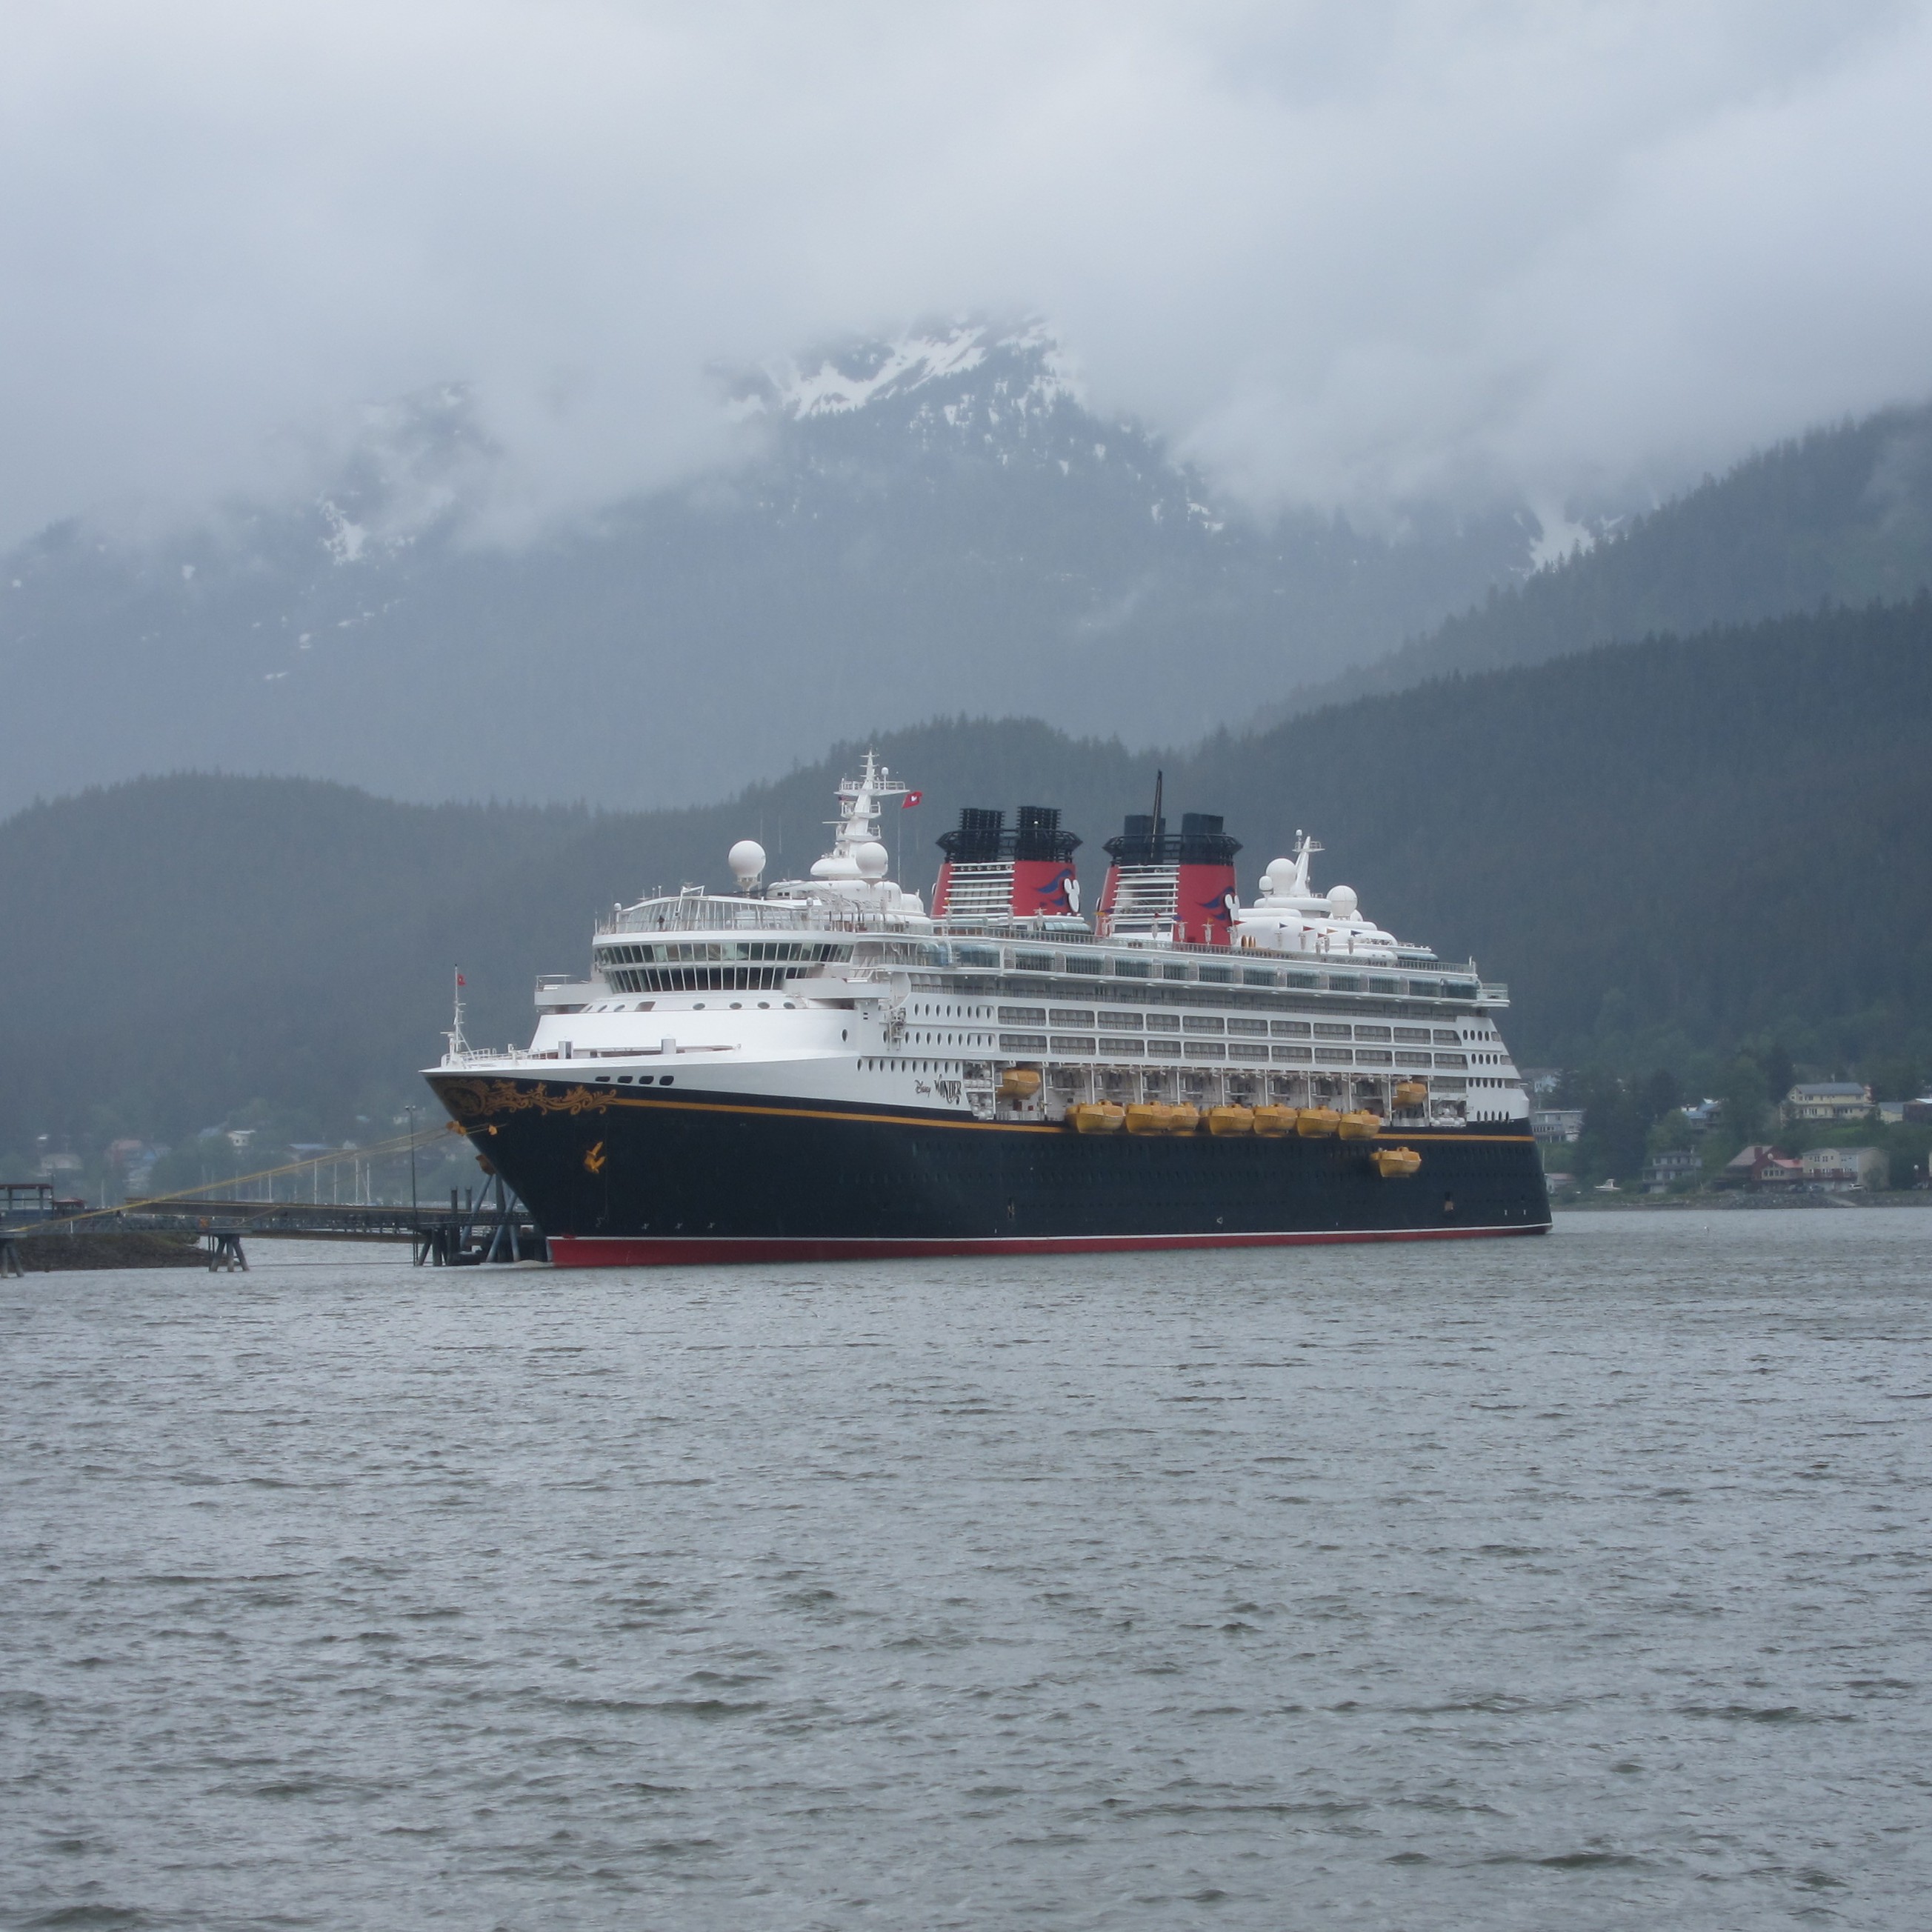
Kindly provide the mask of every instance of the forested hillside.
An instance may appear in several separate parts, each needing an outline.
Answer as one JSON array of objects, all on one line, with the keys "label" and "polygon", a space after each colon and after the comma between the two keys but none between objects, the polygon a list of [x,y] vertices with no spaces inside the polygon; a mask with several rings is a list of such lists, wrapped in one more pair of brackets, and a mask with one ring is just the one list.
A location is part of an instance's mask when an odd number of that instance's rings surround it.
[{"label": "forested hillside", "polygon": [[[1167,760],[1168,808],[1220,811],[1242,840],[1244,884],[1305,825],[1327,843],[1317,882],[1354,884],[1372,915],[1513,983],[1510,1037],[1526,1063],[1673,1067],[1687,1082],[1742,1040],[1775,1041],[1800,1065],[1830,1072],[1876,1059],[1932,1063],[1932,600],[1802,618],[1593,652],[1339,706]],[[760,836],[781,870],[801,871],[822,848],[832,788],[854,747],[728,804],[676,814],[618,814],[500,806],[412,807],[310,782],[202,776],[146,780],[32,808],[0,827],[1,1154],[14,1165],[41,1132],[91,1144],[126,1130],[172,1140],[256,1100],[314,1118],[319,1135],[399,1101],[437,1046],[455,962],[469,977],[472,1038],[503,1041],[527,1032],[531,976],[582,966],[594,913],[655,886],[726,880],[722,855],[736,836]],[[920,809],[896,815],[906,882],[926,889],[936,866],[932,842],[962,803],[1057,802],[1088,842],[1081,856],[1090,893],[1122,812],[1147,808],[1155,761],[1025,721],[950,720],[879,738],[881,754],[926,794]]]},{"label": "forested hillside", "polygon": [[1534,663],[1594,646],[1832,607],[1905,601],[1932,584],[1932,409],[1892,409],[1852,424],[1819,430],[1745,460],[1726,475],[1606,533],[1598,543],[1487,597],[1391,655],[1300,691],[1274,714],[1280,716],[1372,692],[1398,690],[1448,673]]}]

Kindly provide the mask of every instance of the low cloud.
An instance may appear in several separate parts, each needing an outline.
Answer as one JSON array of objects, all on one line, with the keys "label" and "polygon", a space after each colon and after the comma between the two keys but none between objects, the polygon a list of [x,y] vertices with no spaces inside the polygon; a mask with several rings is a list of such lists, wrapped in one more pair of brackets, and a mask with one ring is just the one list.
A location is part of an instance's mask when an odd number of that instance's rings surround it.
[{"label": "low cloud", "polygon": [[170,9],[70,4],[9,14],[1,76],[1,402],[9,426],[0,537],[103,504],[188,507],[226,491],[285,482],[368,400],[466,382],[532,512],[563,510],[698,470],[728,448],[709,369],[938,312],[1045,313],[1078,356],[1096,403],[1143,416],[1252,501],[1378,511],[1406,500],[1524,497],[1552,505],[1676,482],[1808,423],[1932,390],[1932,267],[1922,201],[1932,158],[1932,20],[1923,4],[1369,4],[678,5],[410,0],[290,10],[187,0]]}]

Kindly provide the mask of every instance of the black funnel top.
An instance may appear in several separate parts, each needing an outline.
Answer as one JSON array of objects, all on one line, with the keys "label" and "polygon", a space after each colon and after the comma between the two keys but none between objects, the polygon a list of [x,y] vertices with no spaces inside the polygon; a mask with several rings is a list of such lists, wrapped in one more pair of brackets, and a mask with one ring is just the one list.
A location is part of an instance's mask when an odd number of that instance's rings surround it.
[{"label": "black funnel top", "polygon": [[978,808],[962,808],[958,829],[942,835],[937,842],[950,860],[961,863],[991,862],[999,860],[1052,860],[1069,862],[1082,842],[1076,836],[1060,829],[1060,808],[1023,805],[1018,809],[1016,827],[1006,828],[1002,811]]},{"label": "black funnel top", "polygon": [[1104,848],[1117,864],[1232,864],[1240,843],[1223,831],[1224,820],[1221,815],[1191,812],[1184,814],[1178,836],[1168,832],[1164,816],[1157,824],[1151,814],[1127,814],[1121,835],[1106,842]]}]

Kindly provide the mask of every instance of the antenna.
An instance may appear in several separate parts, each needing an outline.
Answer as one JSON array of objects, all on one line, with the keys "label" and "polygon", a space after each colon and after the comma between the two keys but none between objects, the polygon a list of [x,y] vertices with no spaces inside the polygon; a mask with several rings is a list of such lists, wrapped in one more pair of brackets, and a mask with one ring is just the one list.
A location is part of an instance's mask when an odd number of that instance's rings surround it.
[{"label": "antenna", "polygon": [[453,1058],[468,1051],[468,1045],[463,1032],[464,1003],[461,994],[466,982],[460,967],[452,968],[454,1011],[452,1028],[445,1034],[448,1044],[448,1058]]},{"label": "antenna", "polygon": [[1162,821],[1164,772],[1157,767],[1150,830],[1153,841],[1150,855],[1155,862],[1160,862],[1162,856],[1161,845],[1162,830]]}]

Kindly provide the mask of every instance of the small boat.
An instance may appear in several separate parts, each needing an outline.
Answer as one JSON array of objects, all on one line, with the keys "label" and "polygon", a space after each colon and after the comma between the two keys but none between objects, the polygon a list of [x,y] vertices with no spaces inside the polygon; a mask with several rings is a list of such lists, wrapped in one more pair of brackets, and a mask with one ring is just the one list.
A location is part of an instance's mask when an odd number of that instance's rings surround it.
[{"label": "small boat", "polygon": [[1376,1148],[1370,1157],[1378,1173],[1384,1178],[1410,1178],[1418,1172],[1422,1163],[1420,1155],[1409,1148]]},{"label": "small boat", "polygon": [[1211,1107],[1208,1110],[1207,1118],[1210,1134],[1215,1136],[1231,1136],[1251,1134],[1255,1130],[1255,1110],[1244,1105],[1232,1104]]},{"label": "small boat", "polygon": [[1300,1137],[1311,1138],[1326,1138],[1336,1133],[1342,1117],[1334,1109],[1323,1106],[1300,1109],[1295,1121],[1296,1132]]}]

